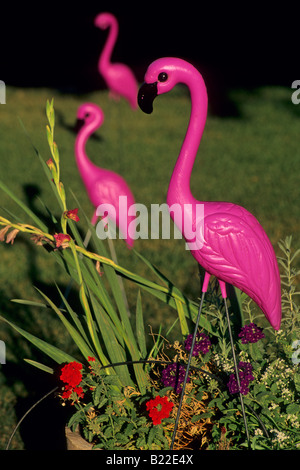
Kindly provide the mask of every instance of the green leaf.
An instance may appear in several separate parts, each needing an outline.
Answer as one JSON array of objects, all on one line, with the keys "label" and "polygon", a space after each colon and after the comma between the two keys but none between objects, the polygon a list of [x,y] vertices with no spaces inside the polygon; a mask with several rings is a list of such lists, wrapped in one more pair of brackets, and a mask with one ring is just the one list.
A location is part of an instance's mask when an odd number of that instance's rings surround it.
[{"label": "green leaf", "polygon": [[123,293],[120,286],[120,280],[114,269],[109,266],[104,266],[104,271],[107,278],[109,282],[111,290],[113,294],[120,316],[122,325],[133,344],[135,343],[135,340],[130,322],[127,309],[125,303]]},{"label": "green leaf", "polygon": [[151,450],[153,441],[155,437],[156,432],[156,428],[154,427],[152,427],[150,431],[148,436],[148,440],[147,444],[148,444],[150,450]]},{"label": "green leaf", "polygon": [[47,179],[51,187],[59,205],[61,211],[65,210],[61,199],[59,194],[58,193],[56,186],[53,182],[52,180],[52,176],[47,165],[37,149],[35,149],[37,155],[39,159]]},{"label": "green leaf", "polygon": [[[172,291],[168,292],[161,291],[156,288],[150,287],[145,283],[139,283],[140,287],[155,297],[159,299],[177,311],[176,303],[175,299],[182,303],[182,307],[184,311],[186,317],[195,321],[197,316],[198,310],[198,306],[193,302],[189,300],[182,295],[182,293],[180,297]],[[199,324],[201,328],[203,328],[210,333],[217,336],[219,335],[217,331],[213,328],[211,324],[204,315],[201,315]],[[203,314],[206,310],[202,309]]]},{"label": "green leaf", "polygon": [[79,297],[86,316],[89,333],[93,344],[100,360],[103,366],[109,365],[107,359],[103,352],[103,350],[99,340],[95,326],[94,320],[87,297],[86,292],[86,286],[83,280],[82,272],[80,266],[80,261],[76,250],[73,241],[70,244],[71,251],[73,255],[78,276],[79,286]]},{"label": "green leaf", "polygon": [[[69,304],[67,300],[58,287],[59,286],[56,286],[64,304],[68,312],[73,320],[76,327],[79,332],[91,349],[91,346],[83,326],[82,325],[77,314],[75,313]],[[59,310],[60,312],[64,311],[64,310],[60,308]]]},{"label": "green leaf", "polygon": [[249,352],[251,357],[254,361],[258,361],[262,360],[263,356],[262,347],[262,345],[258,343],[250,343],[249,346]]},{"label": "green leaf", "polygon": [[294,253],[292,257],[291,258],[291,264],[293,262],[296,257],[300,254],[300,249],[297,249]]},{"label": "green leaf", "polygon": [[297,391],[300,392],[300,374],[296,373],[294,375],[294,380],[295,386]]},{"label": "green leaf", "polygon": [[53,374],[55,370],[45,365],[33,360],[28,359],[24,359],[24,361],[32,365],[37,368],[42,370],[48,373]]},{"label": "green leaf", "polygon": [[46,115],[51,128],[53,129],[55,126],[55,120],[54,103],[54,98],[52,98],[51,102],[48,100],[47,99],[46,106]]},{"label": "green leaf", "polygon": [[[170,282],[168,287],[162,286],[140,276],[118,265],[108,258],[100,256],[87,252],[83,252],[87,257],[97,259],[104,265],[110,266],[115,270],[141,287],[162,300],[169,305],[176,309],[175,299],[182,303],[185,314],[186,317],[195,321],[198,311],[198,307],[196,303],[189,300]],[[217,332],[203,314],[200,320],[200,326],[215,335],[219,335]],[[78,252],[82,252],[82,250],[77,247]],[[203,313],[205,313],[205,306],[203,309]]]},{"label": "green leaf", "polygon": [[[124,353],[124,349],[120,346],[114,333],[114,327],[111,321],[108,316],[102,308],[96,302],[92,295],[91,297],[91,301],[96,320],[104,342],[109,358],[109,363],[112,364],[126,361],[126,357]],[[115,373],[120,377],[121,381],[124,386],[133,385],[128,369],[127,365],[123,365],[115,368]],[[108,373],[111,373],[112,369],[108,368]]]},{"label": "green leaf", "polygon": [[66,362],[70,362],[77,361],[77,359],[54,346],[40,339],[28,332],[19,327],[13,323],[4,318],[5,317],[0,316],[0,320],[1,320],[8,324],[19,333],[29,341],[36,347],[39,349],[52,359],[59,364]]},{"label": "green leaf", "polygon": [[292,403],[287,406],[286,411],[287,414],[291,414],[300,415],[300,405],[296,403]]},{"label": "green leaf", "polygon": [[155,275],[166,285],[164,286],[169,286],[170,284],[170,282],[165,275],[162,274],[160,270],[159,270],[148,260],[136,250],[137,249],[132,248],[132,252],[139,258],[143,261],[146,266],[150,268],[151,271],[155,273]]},{"label": "green leaf", "polygon": [[136,331],[137,339],[142,358],[146,358],[147,354],[146,342],[145,333],[145,329],[144,325],[143,314],[140,289],[138,292],[136,307]]},{"label": "green leaf", "polygon": [[184,339],[189,333],[189,330],[186,319],[184,311],[183,305],[179,300],[175,298],[175,301],[178,315],[181,329],[181,332]]},{"label": "green leaf", "polygon": [[35,301],[32,301],[20,299],[11,299],[11,302],[18,303],[23,305],[27,305],[35,307],[48,308],[49,308],[49,306],[43,303]]},{"label": "green leaf", "polygon": [[94,402],[95,406],[99,407],[97,408],[100,409],[107,403],[108,399],[104,397],[103,397],[97,402],[96,403],[96,398]]},{"label": "green leaf", "polygon": [[84,284],[83,283],[80,287],[80,291],[79,292],[81,303],[84,309],[86,315],[89,332],[91,336],[92,341],[97,352],[99,358],[103,366],[105,366],[109,364],[109,362],[103,351],[102,346],[101,346],[97,332],[92,314],[90,308],[85,292]]},{"label": "green leaf", "polygon": [[48,229],[46,225],[37,217],[35,213],[24,204],[2,181],[0,181],[0,189],[2,189],[13,201],[19,205],[19,206],[33,221],[43,232],[48,233]]},{"label": "green leaf", "polygon": [[191,418],[191,422],[194,423],[201,420],[209,418],[211,418],[211,417],[213,413],[211,412],[205,412],[207,413],[198,414],[200,415],[195,415]]},{"label": "green leaf", "polygon": [[46,129],[46,131],[48,143],[50,148],[52,148],[53,144],[53,138],[52,133],[49,126],[47,124]]},{"label": "green leaf", "polygon": [[51,300],[42,292],[38,289],[37,290],[41,296],[46,300],[49,305],[55,312],[66,328],[66,329],[85,358],[86,359],[90,356],[94,356],[95,352],[90,348],[81,335],[70,323],[65,317]]},{"label": "green leaf", "polygon": [[72,415],[68,423],[68,427],[74,431],[79,423],[84,419],[84,414],[83,410],[80,410],[78,411]]},{"label": "green leaf", "polygon": [[[32,141],[24,125],[20,119],[20,121],[21,125],[24,131],[32,146],[35,153],[38,157],[50,185],[52,189],[59,204],[61,210],[64,210],[63,204],[57,191],[57,187],[53,184],[52,179],[52,175],[46,163],[41,156],[39,151],[35,146]],[[46,226],[46,230],[42,229],[43,231],[47,231],[47,227]],[[53,143],[53,139],[51,136],[51,140]]]}]

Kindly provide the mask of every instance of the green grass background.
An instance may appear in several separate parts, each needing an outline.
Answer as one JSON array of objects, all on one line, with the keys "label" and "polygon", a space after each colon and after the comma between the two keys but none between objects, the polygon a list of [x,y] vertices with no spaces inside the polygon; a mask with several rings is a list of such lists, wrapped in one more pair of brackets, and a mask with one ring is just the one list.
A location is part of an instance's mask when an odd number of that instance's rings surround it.
[{"label": "green grass background", "polygon": [[[15,194],[46,218],[47,214],[39,198],[57,215],[57,206],[32,145],[38,149],[45,161],[50,157],[45,130],[46,123],[45,108],[46,100],[54,97],[56,116],[56,140],[60,153],[62,179],[66,188],[70,209],[76,206],[68,191],[68,187],[77,195],[85,212],[91,215],[93,211],[78,173],[74,158],[75,125],[77,108],[82,102],[91,101],[101,106],[105,114],[104,124],[87,144],[87,152],[94,163],[120,173],[132,188],[136,201],[147,205],[164,203],[171,174],[185,134],[190,112],[190,99],[185,88],[178,87],[169,94],[155,99],[153,115],[147,116],[139,110],[133,112],[125,101],[116,102],[109,100],[106,90],[83,95],[63,94],[56,90],[44,89],[22,89],[8,87],[6,105],[0,105],[0,178]],[[191,190],[198,200],[223,200],[242,205],[255,215],[264,227],[278,255],[277,241],[292,234],[294,248],[300,247],[299,227],[300,223],[299,197],[300,151],[299,144],[300,108],[291,103],[291,88],[266,87],[250,90],[232,90],[228,96],[237,111],[236,116],[218,117],[209,112],[205,130],[191,178]],[[0,314],[61,347],[73,348],[53,314],[11,304],[10,298],[37,299],[34,284],[57,299],[53,281],[64,287],[68,282],[52,259],[40,248],[33,245],[28,237],[18,236],[13,246],[0,243]],[[0,339],[6,342],[7,364],[0,366],[0,449],[4,448],[15,423],[33,403],[51,388],[51,380],[24,363],[23,357],[43,358],[4,324],[0,324]],[[188,296],[196,300],[199,295],[198,267],[192,256],[185,249],[183,240],[149,240],[136,240],[135,247]],[[52,403],[31,412],[12,442],[11,449],[42,448],[46,446],[40,428],[44,412],[51,428]],[[175,314],[143,294],[145,325],[151,324],[156,332],[159,324],[169,325]],[[115,244],[120,264],[143,275],[149,274],[144,267],[122,242],[117,240]],[[2,191],[0,197],[1,214],[5,216],[7,210],[22,217],[23,222],[30,222]],[[130,306],[134,309],[136,291],[127,283]],[[82,217],[79,225],[83,233],[87,230]],[[24,123],[28,136],[24,131],[20,122]]]}]

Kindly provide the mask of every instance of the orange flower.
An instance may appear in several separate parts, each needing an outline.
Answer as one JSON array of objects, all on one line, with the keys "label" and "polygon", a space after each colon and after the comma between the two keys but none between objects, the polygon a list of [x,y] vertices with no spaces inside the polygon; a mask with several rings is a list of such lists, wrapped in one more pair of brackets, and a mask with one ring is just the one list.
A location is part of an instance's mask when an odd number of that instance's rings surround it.
[{"label": "orange flower", "polygon": [[97,260],[96,265],[96,270],[99,274],[101,277],[104,273],[105,272],[101,271],[101,265],[99,261],[100,260]]},{"label": "orange flower", "polygon": [[33,235],[31,238],[31,239],[36,245],[41,246],[43,245],[43,242],[48,242],[49,240],[49,239],[41,235]]},{"label": "orange flower", "polygon": [[8,225],[0,230],[0,241],[4,241],[6,236],[6,243],[10,243],[13,244],[17,234],[19,233],[19,229],[14,229],[7,234],[8,231],[11,227]]},{"label": "orange flower", "polygon": [[8,225],[6,226],[0,230],[0,241],[4,241],[5,239],[5,238],[7,232],[10,228],[10,226]]},{"label": "orange flower", "polygon": [[80,219],[77,214],[78,212],[78,208],[76,208],[72,210],[65,211],[63,215],[65,216],[63,217],[76,221],[74,222],[78,222]]},{"label": "orange flower", "polygon": [[62,247],[63,249],[68,247],[70,242],[71,238],[68,234],[58,233],[60,234],[54,234],[54,236],[56,243],[56,248]]}]

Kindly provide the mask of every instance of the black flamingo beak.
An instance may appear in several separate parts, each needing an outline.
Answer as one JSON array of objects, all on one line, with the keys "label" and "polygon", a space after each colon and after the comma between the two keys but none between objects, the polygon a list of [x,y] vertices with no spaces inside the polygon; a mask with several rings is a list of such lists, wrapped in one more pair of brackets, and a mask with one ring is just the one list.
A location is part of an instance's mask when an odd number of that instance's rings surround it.
[{"label": "black flamingo beak", "polygon": [[138,104],[142,111],[148,114],[151,114],[153,110],[153,102],[157,95],[157,82],[152,83],[148,84],[149,83],[144,82],[140,88],[138,94]]}]

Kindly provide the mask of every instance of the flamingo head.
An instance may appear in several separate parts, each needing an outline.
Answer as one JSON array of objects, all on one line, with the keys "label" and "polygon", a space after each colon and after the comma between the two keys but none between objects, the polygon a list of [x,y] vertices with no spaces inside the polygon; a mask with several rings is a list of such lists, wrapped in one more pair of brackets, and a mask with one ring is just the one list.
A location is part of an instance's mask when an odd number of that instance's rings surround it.
[{"label": "flamingo head", "polygon": [[110,13],[105,12],[97,15],[94,21],[94,25],[99,28],[103,30],[104,30],[111,26],[113,22],[116,22],[116,20],[114,16]]},{"label": "flamingo head", "polygon": [[104,114],[101,108],[95,104],[93,103],[85,103],[79,106],[77,113],[77,127],[78,131],[83,125],[93,124],[94,127],[97,128],[101,126],[104,120]]},{"label": "flamingo head", "polygon": [[178,82],[185,83],[189,82],[187,77],[192,73],[195,73],[196,69],[190,64],[184,60],[170,57],[158,59],[151,63],[146,72],[145,76],[145,80],[140,89],[138,95],[138,102],[141,109],[148,114],[152,113],[153,109],[153,102],[156,96],[170,91]]}]

